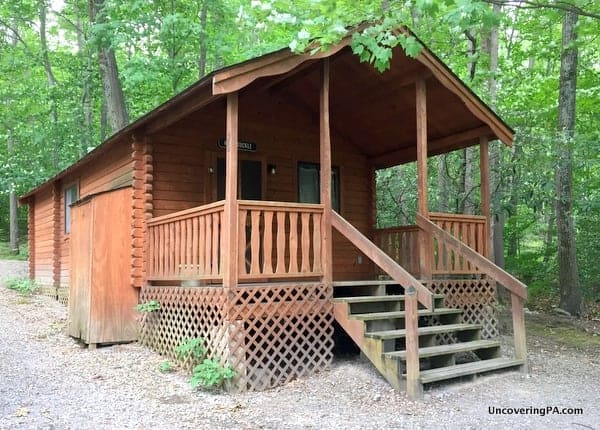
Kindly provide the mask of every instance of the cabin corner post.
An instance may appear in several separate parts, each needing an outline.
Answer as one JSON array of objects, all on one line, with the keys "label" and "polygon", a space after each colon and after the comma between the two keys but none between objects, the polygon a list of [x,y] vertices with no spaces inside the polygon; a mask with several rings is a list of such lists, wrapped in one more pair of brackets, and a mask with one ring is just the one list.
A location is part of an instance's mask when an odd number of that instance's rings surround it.
[{"label": "cabin corner post", "polygon": [[31,196],[28,201],[28,242],[29,256],[28,260],[29,268],[29,278],[33,280],[35,279],[35,256],[36,252],[35,247],[35,196]]},{"label": "cabin corner post", "polygon": [[61,221],[62,211],[61,203],[62,191],[62,187],[60,181],[54,181],[52,185],[53,217],[53,245],[52,260],[53,264],[52,269],[52,274],[53,284],[52,286],[55,290],[56,297],[58,297],[58,290],[60,286],[61,278],[61,250],[63,239],[63,230]]},{"label": "cabin corner post", "polygon": [[480,139],[480,178],[481,208],[481,212],[486,221],[485,228],[485,257],[489,258],[491,254],[490,252],[491,234],[490,225],[491,227],[490,212],[490,179],[489,156],[489,147],[488,138],[483,135]]},{"label": "cabin corner post", "polygon": [[138,288],[143,287],[146,281],[147,247],[146,239],[147,231],[147,220],[151,218],[153,214],[153,154],[152,156],[153,149],[152,145],[147,138],[139,139],[134,136],[132,142],[132,190],[131,250],[132,254],[131,285]]},{"label": "cabin corner post", "polygon": [[331,179],[332,170],[331,165],[331,150],[330,129],[329,106],[330,74],[330,67],[329,58],[324,58],[322,62],[319,104],[320,130],[320,201],[324,208],[322,220],[322,258],[323,282],[327,287],[331,285],[333,276],[332,224]]},{"label": "cabin corner post", "polygon": [[[426,83],[424,79],[420,79],[415,82],[416,92],[416,123],[417,137],[416,141],[417,147],[417,169],[418,191],[418,201],[417,212],[425,218],[429,219],[428,194],[428,171],[427,158],[428,154],[427,143],[428,136],[427,129],[427,114]],[[423,280],[432,278],[433,254],[433,243],[431,235],[420,229],[419,238],[419,256],[420,276]]]},{"label": "cabin corner post", "polygon": [[221,231],[221,238],[222,242],[221,253],[221,271],[223,278],[223,286],[225,289],[236,288],[238,281],[239,271],[238,262],[239,258],[238,254],[239,250],[238,235],[238,203],[237,199],[238,165],[238,127],[239,101],[238,92],[227,95],[226,120],[226,162],[225,197],[223,219],[223,225]]}]

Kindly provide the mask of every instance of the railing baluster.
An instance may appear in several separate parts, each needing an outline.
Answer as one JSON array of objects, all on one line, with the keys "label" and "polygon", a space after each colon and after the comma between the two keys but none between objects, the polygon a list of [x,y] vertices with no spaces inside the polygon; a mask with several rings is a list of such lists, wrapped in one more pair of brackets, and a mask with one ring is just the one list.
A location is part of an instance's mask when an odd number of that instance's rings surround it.
[{"label": "railing baluster", "polygon": [[212,251],[211,244],[212,246],[212,216],[210,215],[206,217],[205,224],[205,239],[204,243],[205,251],[205,274],[211,274],[213,273],[211,261]]},{"label": "railing baluster", "polygon": [[251,261],[250,274],[260,274],[259,256],[260,248],[260,211],[256,210],[253,210],[250,212],[251,216],[251,236],[250,240],[251,246]]},{"label": "railing baluster", "polygon": [[198,271],[200,275],[204,275],[210,272],[209,271],[206,265],[205,254],[206,256],[206,220],[204,216],[200,216],[198,220]]},{"label": "railing baluster", "polygon": [[246,232],[247,214],[247,210],[240,209],[239,213],[238,222],[238,229],[239,251],[238,267],[242,274],[247,274],[247,266],[246,262],[248,247],[248,242]]},{"label": "railing baluster", "polygon": [[199,235],[199,231],[198,224],[201,217],[195,216],[197,217],[192,218],[191,227],[192,240],[191,245],[192,250],[191,255],[191,261],[194,269],[193,270],[194,275],[199,275],[200,273],[199,244],[198,246]]},{"label": "railing baluster", "polygon": [[321,261],[321,213],[312,213],[313,225],[313,272],[322,272]]},{"label": "railing baluster", "polygon": [[273,274],[272,254],[273,236],[272,238],[273,226],[273,211],[264,211],[263,220],[264,218],[263,246],[263,274]]},{"label": "railing baluster", "polygon": [[298,243],[298,215],[296,212],[292,212],[289,214],[290,224],[289,249],[290,260],[289,265],[289,273],[298,273],[298,263],[297,259]]},{"label": "railing baluster", "polygon": [[276,274],[281,274],[285,273],[285,252],[286,244],[285,225],[287,216],[286,212],[280,211],[277,214],[277,250],[276,271],[275,269]]},{"label": "railing baluster", "polygon": [[309,232],[309,218],[310,214],[306,212],[302,212],[300,216],[301,216],[301,272],[306,273],[310,271],[309,252],[310,245]]},{"label": "railing baluster", "polygon": [[215,276],[220,273],[219,266],[219,256],[220,248],[219,244],[220,222],[220,213],[213,213],[212,216],[212,275]]}]

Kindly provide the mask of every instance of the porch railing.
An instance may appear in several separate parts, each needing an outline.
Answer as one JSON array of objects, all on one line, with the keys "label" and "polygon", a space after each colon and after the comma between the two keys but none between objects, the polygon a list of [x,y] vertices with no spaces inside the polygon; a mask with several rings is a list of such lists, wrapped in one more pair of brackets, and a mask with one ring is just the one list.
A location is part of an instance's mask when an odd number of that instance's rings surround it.
[{"label": "porch railing", "polygon": [[157,280],[219,279],[221,275],[220,259],[221,227],[223,221],[224,201],[214,203],[150,219],[147,224],[148,230],[147,265],[147,280]]},{"label": "porch railing", "polygon": [[[244,281],[275,278],[317,277],[322,275],[321,228],[323,205],[239,200],[238,204],[239,216],[239,280]],[[222,280],[221,250],[224,201],[209,204],[148,220],[147,277],[148,281],[193,280]]]},{"label": "porch railing", "polygon": [[241,200],[239,204],[239,241],[240,245],[239,262],[239,280],[271,278],[320,276],[322,272],[321,235],[323,205]]},{"label": "porch railing", "polygon": [[[458,214],[434,213],[430,213],[429,216],[430,221],[480,254],[487,257],[487,222],[484,216]],[[472,262],[450,248],[442,241],[436,239],[433,242],[433,261],[432,274],[473,274],[481,272]]]},{"label": "porch railing", "polygon": [[374,243],[396,262],[402,266],[415,277],[419,272],[419,256],[418,252],[419,246],[418,236],[419,232],[419,228],[415,225],[411,225],[380,229],[374,230]]}]

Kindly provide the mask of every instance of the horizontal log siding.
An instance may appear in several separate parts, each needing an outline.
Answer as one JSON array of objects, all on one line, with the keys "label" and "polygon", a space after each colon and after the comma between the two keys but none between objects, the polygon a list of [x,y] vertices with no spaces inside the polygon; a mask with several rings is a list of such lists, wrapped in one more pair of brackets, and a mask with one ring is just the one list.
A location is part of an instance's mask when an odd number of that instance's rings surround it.
[{"label": "horizontal log siding", "polygon": [[[131,185],[132,179],[131,154],[131,145],[127,142],[120,142],[108,153],[62,178],[60,186],[60,208],[57,222],[59,227],[56,247],[60,264],[59,278],[61,287],[68,287],[69,283],[70,245],[70,235],[65,233],[64,215],[65,201],[64,189],[75,183],[79,183],[79,198],[105,191]],[[35,249],[34,264],[35,279],[44,286],[52,286],[52,276],[55,265],[54,260],[53,225],[52,185],[36,194],[35,199],[34,221],[35,225]]]},{"label": "horizontal log siding", "polygon": [[52,187],[48,187],[36,195],[35,201],[34,218],[34,240],[35,244],[34,255],[34,259],[35,265],[33,275],[36,281],[41,285],[45,287],[53,287],[53,269],[54,265],[53,260],[54,251],[53,224],[53,210]]}]

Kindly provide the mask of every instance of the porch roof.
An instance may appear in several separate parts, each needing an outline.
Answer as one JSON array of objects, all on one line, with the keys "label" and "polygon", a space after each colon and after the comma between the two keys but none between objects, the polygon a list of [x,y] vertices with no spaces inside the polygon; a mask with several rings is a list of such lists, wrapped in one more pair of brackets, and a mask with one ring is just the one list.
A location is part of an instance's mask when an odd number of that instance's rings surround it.
[{"label": "porch roof", "polygon": [[377,169],[416,160],[416,134],[415,81],[424,78],[427,83],[428,155],[435,155],[477,144],[481,138],[498,139],[508,145],[512,144],[513,130],[461,81],[444,63],[425,47],[416,59],[407,57],[399,46],[394,51],[389,70],[381,74],[370,64],[360,62],[349,47],[350,35],[325,52],[299,54],[283,49],[211,73],[169,100],[119,131],[81,159],[47,181],[20,197],[21,204],[42,189],[102,155],[116,144],[129,144],[132,138],[152,134],[221,99],[228,93],[243,90],[257,95],[264,94],[281,96],[318,118],[319,60],[329,56],[331,64],[330,121],[332,132],[342,137],[361,151]]}]

